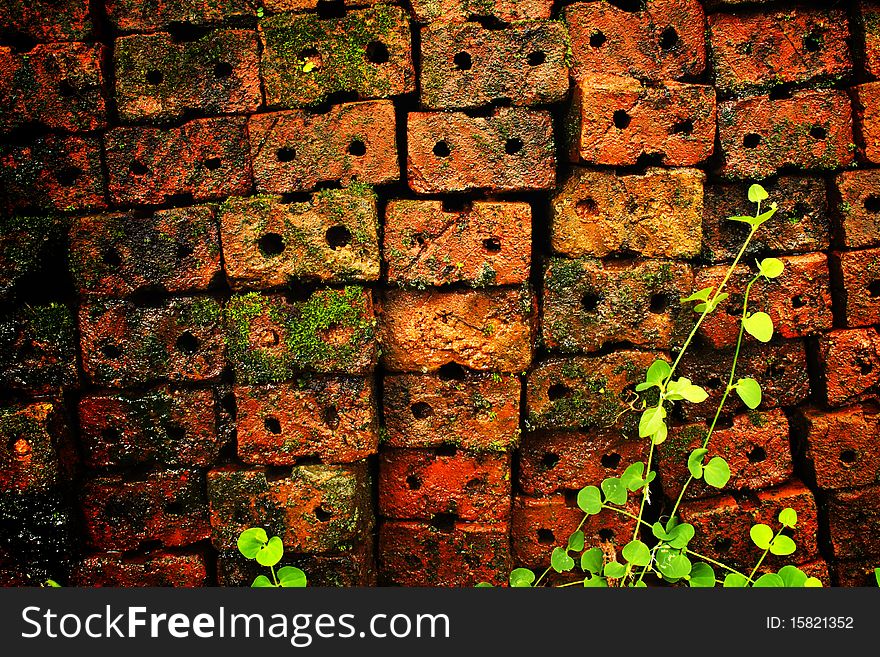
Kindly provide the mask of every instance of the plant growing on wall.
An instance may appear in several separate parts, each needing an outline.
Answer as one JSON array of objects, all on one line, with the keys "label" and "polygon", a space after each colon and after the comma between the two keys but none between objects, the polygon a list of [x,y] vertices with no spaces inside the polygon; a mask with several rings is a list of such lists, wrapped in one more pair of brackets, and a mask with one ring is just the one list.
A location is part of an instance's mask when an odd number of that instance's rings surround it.
[{"label": "plant growing on wall", "polygon": [[290,566],[284,566],[276,571],[275,567],[283,557],[284,549],[282,540],[277,536],[269,538],[264,528],[250,528],[243,531],[237,540],[237,546],[240,552],[245,558],[256,561],[260,565],[268,568],[271,578],[264,575],[258,575],[250,586],[254,588],[280,587],[285,588],[301,588],[307,586],[307,579],[305,574],[301,569]]}]

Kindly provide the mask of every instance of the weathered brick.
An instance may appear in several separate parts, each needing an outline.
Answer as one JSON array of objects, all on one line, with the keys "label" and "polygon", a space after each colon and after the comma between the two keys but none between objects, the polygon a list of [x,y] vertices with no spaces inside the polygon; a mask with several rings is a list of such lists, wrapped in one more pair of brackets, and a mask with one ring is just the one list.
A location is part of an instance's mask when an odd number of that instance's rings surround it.
[{"label": "weathered brick", "polygon": [[122,466],[127,467],[145,463],[157,463],[165,467],[208,466],[217,458],[222,442],[216,428],[215,396],[212,390],[175,390],[164,388],[147,393],[139,394],[120,394],[106,393],[90,394],[81,398],[79,404],[80,439],[85,464],[90,467]]},{"label": "weathered brick", "polygon": [[117,204],[158,204],[182,195],[198,201],[248,193],[251,186],[251,174],[244,117],[224,117],[193,120],[177,128],[128,127],[113,128],[104,136],[111,199]]},{"label": "weathered brick", "polygon": [[158,544],[165,547],[176,547],[190,544],[206,539],[210,535],[203,475],[195,470],[180,469],[151,473],[140,479],[115,475],[89,479],[83,484],[81,492],[81,505],[85,521],[86,540],[90,546],[101,549],[125,551]]},{"label": "weathered brick", "polygon": [[778,85],[814,81],[834,81],[849,74],[852,68],[847,41],[849,35],[845,8],[823,9],[795,8],[772,12],[736,13],[713,13],[708,20],[712,59],[716,86],[724,92],[741,93],[751,91],[767,91]]},{"label": "weathered brick", "polygon": [[284,285],[291,279],[314,279],[331,282],[346,282],[378,279],[380,267],[376,197],[371,188],[358,185],[345,189],[321,191],[311,196],[309,201],[301,203],[284,203],[281,197],[230,198],[220,206],[219,213],[226,274],[233,289],[270,287]]},{"label": "weathered brick", "polygon": [[410,50],[411,36],[408,18],[403,9],[395,6],[379,5],[373,8],[348,12],[341,18],[322,19],[316,14],[282,14],[260,20],[259,29],[262,46],[260,70],[265,90],[266,102],[271,106],[306,107],[318,104],[335,92],[352,92],[363,98],[384,98],[415,91],[415,74]]},{"label": "weathered brick", "polygon": [[256,17],[258,4],[268,5],[271,1],[256,3],[245,0],[213,0],[209,2],[202,0],[165,0],[147,5],[139,0],[106,0],[105,5],[110,22],[121,32],[142,31],[153,31],[177,24],[189,24],[195,26],[202,26]]},{"label": "weathered brick", "polygon": [[428,292],[390,290],[385,292],[380,317],[380,340],[383,346],[382,362],[389,371],[434,371],[451,362],[475,370],[497,370],[503,372],[520,372],[526,369],[531,361],[535,330],[534,297],[527,287],[516,289],[493,289],[481,292],[471,291]]},{"label": "weathered brick", "polygon": [[694,169],[667,169],[650,168],[642,175],[617,175],[612,172],[575,167],[552,198],[551,245],[554,251],[571,257],[592,256],[601,258],[609,255],[637,253],[646,257],[690,258],[700,254],[704,173]]},{"label": "weathered brick", "polygon": [[453,448],[442,447],[435,450],[413,449],[389,449],[382,452],[379,461],[379,511],[383,516],[395,519],[417,519],[430,520],[445,516],[451,516],[458,520],[484,522],[508,521],[510,517],[511,473],[511,453],[485,453],[473,454]]},{"label": "weathered brick", "polygon": [[372,370],[377,359],[376,323],[370,291],[355,285],[340,289],[319,289],[303,299],[287,299],[282,295],[264,295],[253,293],[233,297],[228,303],[225,315],[229,358],[234,366],[237,383],[248,384],[290,381],[303,372],[364,374]]},{"label": "weathered brick", "polygon": [[204,556],[200,554],[178,554],[161,552],[145,556],[127,557],[117,554],[98,554],[85,557],[75,565],[70,577],[70,585],[80,587],[185,587],[190,588],[207,586],[208,580],[207,568]]},{"label": "weathered brick", "polygon": [[820,337],[818,347],[818,357],[822,382],[825,388],[827,403],[832,406],[840,406],[860,399],[866,392],[870,395],[880,382],[880,333],[874,328],[832,331]]},{"label": "weathered brick", "polygon": [[391,101],[370,101],[334,106],[324,114],[314,114],[303,111],[288,111],[256,115],[249,118],[248,127],[256,188],[259,193],[285,193],[311,191],[321,182],[340,182],[345,185],[355,180],[369,184],[379,184],[397,181],[400,177],[397,156],[394,107]]},{"label": "weathered brick", "polygon": [[880,172],[872,170],[842,172],[835,179],[834,193],[837,201],[836,213],[838,240],[844,246],[850,248],[860,248],[880,245],[880,207]]},{"label": "weathered brick", "polygon": [[121,37],[115,41],[113,64],[115,71],[115,99],[120,118],[126,122],[144,120],[170,120],[184,115],[186,111],[196,110],[209,114],[243,113],[256,111],[261,102],[257,37],[253,30],[215,30],[194,41],[176,42],[171,35],[162,33]]},{"label": "weathered brick", "polygon": [[84,41],[91,37],[93,28],[88,0],[5,0],[0,7],[0,24],[6,32],[21,34],[38,42],[71,41]]},{"label": "weathered brick", "polygon": [[421,30],[421,102],[427,109],[473,108],[504,100],[515,106],[543,105],[563,100],[568,92],[567,35],[564,25],[556,21],[518,22],[503,29],[487,29],[476,23],[455,24],[433,24]]},{"label": "weathered brick", "polygon": [[833,252],[830,257],[830,265],[837,281],[843,286],[842,305],[846,326],[857,327],[880,324],[880,248],[843,252]]},{"label": "weathered brick", "polygon": [[90,380],[103,385],[120,386],[166,379],[174,381],[212,379],[219,375],[225,363],[220,306],[213,298],[188,298],[168,301],[157,307],[138,306],[131,302],[118,300],[97,300],[81,306],[79,314],[83,368]]},{"label": "weathered brick", "polygon": [[543,310],[541,325],[543,341],[548,348],[564,352],[595,351],[610,343],[627,342],[634,345],[666,349],[683,342],[692,324],[691,307],[679,301],[693,290],[693,276],[690,266],[674,262],[654,260],[640,261],[601,261],[588,258],[577,259],[549,258],[545,260]]},{"label": "weathered brick", "polygon": [[51,269],[57,262],[57,255],[64,252],[67,223],[62,217],[52,214],[40,214],[33,216],[0,215],[0,301],[14,300],[28,290],[29,282],[40,276],[47,268]]},{"label": "weathered brick", "polygon": [[795,91],[790,98],[774,99],[764,96],[721,103],[718,109],[718,127],[725,162],[720,171],[726,178],[762,178],[773,174],[782,167],[823,170],[844,168],[852,163],[855,158],[850,101],[846,94],[836,90]]},{"label": "weathered brick", "polygon": [[391,200],[386,207],[383,250],[388,266],[387,277],[389,282],[417,286],[467,283],[475,287],[524,283],[528,280],[531,260],[531,208],[527,203],[515,202],[475,201],[460,209],[446,209],[440,200]]},{"label": "weathered brick", "polygon": [[438,375],[392,375],[384,377],[382,401],[386,444],[392,447],[437,447],[451,444],[473,452],[492,451],[504,451],[515,446],[519,439],[520,381],[515,375],[486,374],[467,372],[459,377]]},{"label": "weathered brick", "polygon": [[867,559],[853,561],[845,560],[836,560],[833,565],[833,569],[835,580],[835,585],[841,587],[877,587],[877,581],[875,571],[877,567],[875,558],[872,557]]},{"label": "weathered brick", "polygon": [[867,76],[874,80],[880,77],[880,5],[874,0],[858,0],[855,7],[855,20],[854,24],[857,43],[855,60],[860,64]]},{"label": "weathered brick", "polygon": [[858,145],[858,155],[860,160],[870,163],[880,163],[880,82],[872,82],[851,87],[850,91],[855,125],[854,126],[855,138]]},{"label": "weathered brick", "polygon": [[575,84],[573,98],[567,119],[569,123],[567,153],[570,162],[621,166],[635,164],[644,156],[668,166],[690,166],[703,162],[714,152],[716,105],[713,87],[702,85],[668,82],[659,87],[648,87],[631,78],[599,74],[585,75]]},{"label": "weathered brick", "polygon": [[346,463],[364,459],[378,450],[378,425],[374,385],[372,379],[348,377],[344,378],[303,378],[296,383],[270,386],[236,386],[235,391],[237,409],[238,455],[244,462],[277,465],[292,465],[304,457],[316,457],[325,463]]},{"label": "weathered brick", "polygon": [[[266,10],[274,13],[291,12],[314,11],[320,9],[322,0],[262,0],[261,5]],[[389,4],[392,0],[335,0],[346,9],[362,7],[367,7],[379,4]]]},{"label": "weathered brick", "polygon": [[67,423],[60,405],[47,401],[0,407],[0,435],[4,436],[0,447],[0,490],[33,493],[60,487],[69,482],[73,474],[75,454]]},{"label": "weathered brick", "polygon": [[463,113],[413,112],[408,115],[407,135],[408,151],[407,169],[409,186],[417,193],[437,193],[462,191],[478,188],[487,188],[497,191],[516,191],[550,189],[555,185],[555,159],[551,116],[548,112],[514,108],[498,108],[489,116],[472,117]]},{"label": "weathered brick", "polygon": [[416,21],[420,23],[459,23],[471,20],[475,17],[482,18],[493,18],[503,22],[510,22],[551,18],[553,1],[551,0],[412,0],[411,4]]},{"label": "weathered brick", "polygon": [[90,216],[74,220],[70,234],[70,269],[81,294],[104,296],[125,296],[144,289],[161,289],[172,293],[207,289],[220,273],[220,237],[214,219],[214,209],[208,205],[157,211],[151,214],[125,213]]},{"label": "weathered brick", "polygon": [[591,73],[606,73],[656,81],[696,77],[703,73],[706,63],[705,18],[703,8],[697,0],[648,0],[637,4],[638,11],[623,9],[606,2],[580,2],[564,7],[563,18],[570,32],[573,75],[578,78]]},{"label": "weathered brick", "polygon": [[827,516],[831,544],[835,558],[858,559],[875,558],[880,551],[880,485],[875,484],[867,487],[850,490],[832,491],[827,498]]},{"label": "weathered brick", "polygon": [[367,468],[362,464],[352,466],[328,465],[294,466],[288,476],[269,478],[263,469],[246,470],[220,469],[210,471],[207,475],[213,545],[220,550],[235,549],[238,536],[245,529],[252,526],[265,527],[270,536],[279,535],[288,552],[329,553],[351,552],[365,540],[371,531],[373,520],[370,504],[371,496]]},{"label": "weathered brick", "polygon": [[379,533],[379,558],[381,583],[402,586],[471,587],[482,581],[498,586],[505,584],[512,569],[509,540],[509,526],[505,523],[466,523],[456,522],[441,528],[425,522],[387,521],[381,525]]},{"label": "weathered brick", "polygon": [[71,311],[61,304],[54,303],[46,305],[27,305],[0,318],[0,385],[8,389],[29,391],[33,394],[57,392],[59,388],[73,386],[77,382],[75,321]]}]

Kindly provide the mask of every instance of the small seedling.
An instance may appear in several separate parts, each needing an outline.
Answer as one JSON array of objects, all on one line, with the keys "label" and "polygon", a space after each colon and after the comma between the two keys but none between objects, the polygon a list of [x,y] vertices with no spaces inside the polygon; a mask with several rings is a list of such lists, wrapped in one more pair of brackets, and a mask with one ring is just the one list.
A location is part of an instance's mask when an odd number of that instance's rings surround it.
[{"label": "small seedling", "polygon": [[279,587],[286,588],[301,588],[307,586],[307,579],[305,574],[301,569],[290,566],[281,567],[276,573],[275,567],[283,557],[284,547],[281,539],[277,535],[269,538],[265,530],[261,528],[250,528],[243,531],[239,537],[237,544],[239,550],[244,557],[254,560],[260,565],[269,568],[271,579],[264,575],[257,576],[251,586],[255,588]]}]

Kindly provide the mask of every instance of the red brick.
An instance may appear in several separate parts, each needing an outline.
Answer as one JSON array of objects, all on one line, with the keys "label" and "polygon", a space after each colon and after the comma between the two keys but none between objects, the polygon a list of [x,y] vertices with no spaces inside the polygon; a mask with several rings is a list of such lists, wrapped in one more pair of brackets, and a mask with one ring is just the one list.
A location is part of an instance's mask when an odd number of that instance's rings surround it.
[{"label": "red brick", "polygon": [[82,41],[91,38],[93,28],[88,0],[5,0],[0,7],[0,25],[10,32],[22,34],[38,42],[69,41]]},{"label": "red brick", "polygon": [[831,268],[837,280],[843,286],[842,303],[846,326],[857,327],[880,324],[880,248],[864,250],[832,253],[830,259]]},{"label": "red brick", "polygon": [[76,456],[67,423],[60,405],[48,401],[0,407],[0,435],[4,436],[0,447],[0,490],[4,493],[12,491],[34,494],[64,485],[71,480]]},{"label": "red brick", "polygon": [[320,191],[302,203],[284,203],[281,197],[230,198],[221,205],[219,212],[226,274],[233,289],[270,287],[284,285],[291,279],[314,279],[330,282],[347,282],[378,279],[380,267],[376,197],[371,188],[360,185],[346,189]]},{"label": "red brick", "polygon": [[415,112],[409,114],[407,129],[408,154],[407,167],[409,186],[417,193],[455,192],[478,188],[487,188],[497,191],[517,191],[551,189],[555,183],[555,159],[551,116],[547,111],[534,111],[518,108],[498,108],[489,116],[472,117],[463,113]]},{"label": "red brick", "polygon": [[527,203],[513,202],[475,201],[460,209],[454,208],[447,210],[440,200],[391,200],[386,207],[383,252],[388,265],[388,282],[415,286],[466,283],[476,287],[525,283],[528,279],[531,259],[531,208]]},{"label": "red brick", "polygon": [[438,447],[445,444],[459,446],[472,452],[503,451],[516,446],[519,437],[520,381],[516,376],[468,372],[459,377],[415,374],[411,375],[392,375],[384,377],[382,402],[386,444],[392,447]]},{"label": "red brick", "polygon": [[535,302],[530,289],[524,287],[516,289],[494,289],[481,292],[470,291],[426,292],[391,290],[385,292],[380,317],[380,341],[383,347],[382,362],[391,372],[420,371],[434,371],[451,362],[475,370],[497,370],[503,372],[520,372],[526,369],[531,361],[533,349]]},{"label": "red brick", "polygon": [[402,8],[383,4],[369,9],[352,11],[339,18],[323,19],[316,14],[282,14],[262,19],[258,25],[262,45],[260,70],[268,105],[295,108],[319,104],[331,94],[339,92],[352,92],[363,98],[384,98],[415,91],[415,75],[411,53],[411,36],[408,17]]},{"label": "red brick", "polygon": [[0,216],[0,301],[13,300],[27,289],[27,283],[35,273],[47,266],[57,262],[57,254],[63,253],[68,222],[59,216],[47,213],[34,216]]},{"label": "red brick", "polygon": [[71,574],[70,584],[79,587],[183,587],[190,588],[207,586],[208,577],[205,559],[201,554],[186,554],[158,553],[139,557],[126,557],[116,554],[99,554],[86,557],[76,564]]},{"label": "red brick", "polygon": [[551,245],[555,252],[573,257],[587,256],[604,257],[614,254],[638,253],[647,257],[691,258],[700,254],[704,173],[694,169],[667,169],[650,168],[644,174],[618,175],[612,172],[575,167],[552,198]]},{"label": "red brick", "polygon": [[880,78],[880,5],[874,0],[857,0],[854,25],[858,46],[856,50],[856,61],[860,61],[865,73],[872,79]]},{"label": "red brick", "polygon": [[702,74],[706,65],[705,18],[703,8],[697,0],[649,0],[640,4],[638,12],[619,8],[607,2],[575,3],[564,8],[563,17],[570,33],[573,75],[578,78],[593,73],[605,73],[656,81],[696,77]]},{"label": "red brick", "polygon": [[508,524],[502,523],[455,523],[449,528],[437,528],[426,522],[389,521],[383,523],[379,532],[379,553],[380,575],[383,584],[403,586],[470,587],[485,581],[500,587],[508,581],[511,565]]},{"label": "red brick", "polygon": [[842,245],[851,248],[860,248],[880,245],[880,223],[877,216],[880,211],[880,172],[873,170],[846,171],[836,176],[834,192],[837,203],[837,226],[838,238]]},{"label": "red brick", "polygon": [[880,381],[880,335],[875,328],[832,331],[820,337],[818,348],[818,358],[828,404],[832,406],[841,406],[861,398],[867,393],[870,397]]},{"label": "red brick", "polygon": [[782,167],[823,170],[843,168],[854,162],[854,150],[850,101],[844,92],[834,90],[796,91],[790,98],[774,99],[764,96],[721,103],[718,109],[718,127],[725,161],[720,173],[726,177],[739,178],[762,178],[773,174]]},{"label": "red brick", "polygon": [[[260,3],[265,10],[273,13],[314,11],[319,9],[321,0],[264,0]],[[361,7],[367,7],[379,4],[388,4],[391,0],[340,0],[340,4],[347,9]]]},{"label": "red brick", "polygon": [[854,561],[835,561],[833,567],[836,585],[840,587],[877,587],[877,581],[875,570],[877,567],[875,558],[871,557],[867,559]]},{"label": "red brick", "polygon": [[875,485],[851,490],[831,491],[827,500],[827,514],[831,544],[835,557],[839,559],[860,559],[875,558],[880,551],[880,485]]},{"label": "red brick", "polygon": [[364,459],[378,450],[378,425],[373,379],[351,378],[318,378],[300,379],[298,383],[269,386],[235,386],[237,410],[238,455],[244,462],[277,465],[292,465],[304,457],[316,457],[325,463],[346,463]]},{"label": "red brick", "polygon": [[214,210],[209,205],[163,210],[148,215],[125,213],[90,216],[74,220],[70,235],[70,267],[80,294],[103,296],[126,296],[139,290],[160,288],[173,293],[207,289],[220,273],[220,236],[215,223]]},{"label": "red brick", "polygon": [[854,127],[855,137],[858,144],[858,155],[860,160],[869,163],[880,163],[880,83],[873,82],[852,87],[850,90],[855,124]]},{"label": "red brick", "polygon": [[222,442],[216,428],[215,399],[212,389],[174,390],[164,388],[138,395],[102,393],[86,395],[79,400],[80,439],[85,463],[88,467],[124,466],[128,467],[144,463],[157,463],[163,466],[208,466],[217,458]]},{"label": "red brick", "polygon": [[197,470],[170,470],[148,474],[143,479],[115,475],[90,479],[82,486],[81,505],[85,520],[86,539],[89,545],[100,549],[125,551],[158,544],[164,547],[175,547],[191,544],[206,539],[210,535],[203,477]]},{"label": "red brick", "polygon": [[285,193],[311,191],[321,182],[341,182],[344,186],[355,180],[362,183],[379,184],[397,181],[400,177],[397,158],[394,105],[389,100],[336,105],[323,114],[314,114],[303,111],[289,111],[256,115],[249,118],[248,127],[256,186],[258,193]]},{"label": "red brick", "polygon": [[506,23],[525,20],[547,19],[551,17],[553,0],[489,0],[475,3],[470,0],[412,0],[411,4],[416,21],[420,23],[460,23],[471,20],[474,16],[482,18],[493,18]]},{"label": "red brick", "polygon": [[220,306],[211,298],[173,299],[157,307],[140,307],[130,302],[117,300],[97,301],[81,306],[79,316],[83,369],[91,381],[104,385],[119,386],[165,379],[175,381],[212,379],[219,375],[225,363]]},{"label": "red brick", "polygon": [[201,26],[255,17],[258,4],[268,5],[268,2],[254,3],[247,0],[223,0],[219,2],[209,2],[189,0],[164,0],[146,5],[140,0],[106,0],[106,10],[111,23],[122,32],[158,30],[173,24],[184,23]]},{"label": "red brick", "polygon": [[170,34],[134,35],[117,39],[114,46],[115,98],[120,118],[125,122],[148,120],[172,120],[194,110],[208,114],[242,113],[255,111],[261,103],[257,34],[251,30],[215,30],[194,41],[176,42]]},{"label": "red brick", "polygon": [[610,75],[590,74],[583,77],[575,84],[572,103],[567,119],[569,123],[567,153],[570,162],[622,166],[636,164],[642,156],[653,158],[667,166],[690,166],[703,162],[714,152],[716,106],[714,90],[709,86],[669,82],[660,87],[648,87],[631,78]]},{"label": "red brick", "polygon": [[223,117],[194,120],[175,128],[123,127],[111,129],[104,137],[111,199],[118,204],[159,204],[179,195],[186,195],[197,201],[216,199],[224,196],[247,193],[251,186],[251,174],[246,137],[245,121],[244,117]]},{"label": "red brick", "polygon": [[74,386],[77,380],[75,320],[71,311],[63,305],[53,303],[48,305],[26,305],[15,311],[6,313],[0,323],[0,385],[7,389],[28,391],[32,394],[58,393],[59,389]]}]

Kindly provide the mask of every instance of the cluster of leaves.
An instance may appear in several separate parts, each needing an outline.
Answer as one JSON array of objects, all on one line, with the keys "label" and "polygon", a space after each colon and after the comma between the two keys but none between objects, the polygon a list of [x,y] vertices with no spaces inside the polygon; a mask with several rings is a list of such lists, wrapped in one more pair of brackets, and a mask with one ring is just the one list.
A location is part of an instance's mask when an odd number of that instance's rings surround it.
[{"label": "cluster of leaves", "polygon": [[282,540],[277,536],[269,538],[265,530],[261,528],[250,528],[243,531],[238,539],[237,544],[239,551],[245,558],[254,560],[262,566],[269,568],[271,579],[265,575],[260,575],[256,577],[251,586],[255,588],[279,587],[286,588],[301,588],[307,586],[307,579],[305,574],[301,569],[290,566],[281,567],[276,573],[275,567],[283,557],[284,549]]}]

